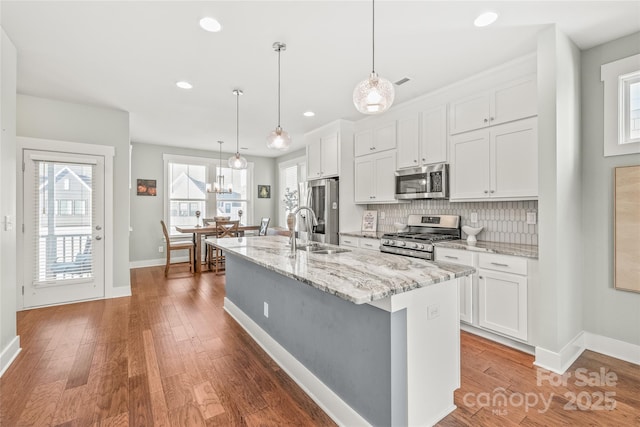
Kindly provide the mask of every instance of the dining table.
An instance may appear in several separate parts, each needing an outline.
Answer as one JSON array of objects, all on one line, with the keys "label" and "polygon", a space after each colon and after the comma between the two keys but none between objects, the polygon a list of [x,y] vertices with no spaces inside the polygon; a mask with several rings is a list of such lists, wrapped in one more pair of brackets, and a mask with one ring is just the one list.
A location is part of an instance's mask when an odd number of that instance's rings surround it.
[{"label": "dining table", "polygon": [[[216,233],[216,227],[215,222],[211,222],[205,226],[175,226],[176,231],[187,234],[192,234],[194,246],[194,271],[199,274],[202,270],[202,257],[201,253],[202,243],[202,235],[210,234],[215,235]],[[243,236],[245,231],[256,231],[260,229],[260,225],[248,225],[240,224],[238,227],[239,234]]]}]

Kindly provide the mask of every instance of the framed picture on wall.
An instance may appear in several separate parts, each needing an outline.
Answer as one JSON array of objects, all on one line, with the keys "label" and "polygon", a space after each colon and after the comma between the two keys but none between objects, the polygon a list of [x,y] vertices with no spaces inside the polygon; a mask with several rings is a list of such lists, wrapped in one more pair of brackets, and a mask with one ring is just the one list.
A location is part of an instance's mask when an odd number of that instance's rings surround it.
[{"label": "framed picture on wall", "polygon": [[270,185],[258,185],[258,198],[267,198],[267,199],[271,197]]},{"label": "framed picture on wall", "polygon": [[137,196],[156,196],[157,194],[156,184],[156,180],[146,179],[137,179]]}]

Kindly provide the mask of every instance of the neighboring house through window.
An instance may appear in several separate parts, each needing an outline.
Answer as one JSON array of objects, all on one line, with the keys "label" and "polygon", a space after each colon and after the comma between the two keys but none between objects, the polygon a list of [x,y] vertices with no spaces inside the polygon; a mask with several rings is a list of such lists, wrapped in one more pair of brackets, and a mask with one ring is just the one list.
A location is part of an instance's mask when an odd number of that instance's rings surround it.
[{"label": "neighboring house through window", "polygon": [[[196,211],[200,211],[200,225],[204,218],[212,218],[216,216],[229,216],[233,219],[239,219],[239,214],[242,210],[242,223],[250,223],[253,219],[253,210],[250,191],[253,186],[252,181],[253,164],[251,162],[246,170],[234,170],[224,167],[220,169],[218,165],[218,160],[164,154],[165,168],[165,202],[166,208],[165,219],[170,235],[181,235],[175,230],[175,226],[189,226],[196,225],[197,221]],[[231,187],[233,192],[225,194],[217,194],[210,192],[213,183],[220,174],[224,175],[225,188]]]},{"label": "neighboring house through window", "polygon": [[298,206],[306,204],[300,197],[304,198],[304,194],[300,195],[299,183],[306,181],[306,161],[305,157],[298,158],[283,162],[279,164],[278,213],[278,225],[282,227],[287,227],[286,220],[289,211],[284,201],[286,192],[295,192],[298,199]]}]

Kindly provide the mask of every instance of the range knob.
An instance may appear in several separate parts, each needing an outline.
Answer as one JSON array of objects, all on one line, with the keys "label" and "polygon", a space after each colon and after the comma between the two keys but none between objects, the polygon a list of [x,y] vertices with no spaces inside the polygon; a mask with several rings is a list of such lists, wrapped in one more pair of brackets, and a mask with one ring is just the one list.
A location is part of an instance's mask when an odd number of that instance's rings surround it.
[{"label": "range knob", "polygon": [[418,244],[416,243],[412,243],[411,246],[412,248],[416,249],[418,248]]},{"label": "range knob", "polygon": [[402,247],[406,246],[406,243],[403,241],[399,241],[397,244],[397,246],[402,246]]},{"label": "range knob", "polygon": [[382,241],[383,245],[393,245],[394,243],[394,241],[389,239],[385,239]]},{"label": "range knob", "polygon": [[420,245],[416,245],[416,248],[420,250],[424,250],[425,248],[423,244],[418,244]]}]

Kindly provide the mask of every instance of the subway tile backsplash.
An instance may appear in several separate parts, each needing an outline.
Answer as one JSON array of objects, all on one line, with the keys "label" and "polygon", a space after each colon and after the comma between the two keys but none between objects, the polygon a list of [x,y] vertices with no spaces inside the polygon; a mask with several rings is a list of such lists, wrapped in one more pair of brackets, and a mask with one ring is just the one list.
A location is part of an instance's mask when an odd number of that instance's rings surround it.
[{"label": "subway tile backsplash", "polygon": [[[452,203],[447,200],[416,200],[406,204],[378,205],[368,205],[367,210],[378,210],[378,231],[391,232],[395,231],[394,223],[406,223],[409,214],[444,214],[461,216],[461,225],[469,225],[473,227],[483,226],[485,228],[477,235],[478,240],[507,243],[538,245],[538,224],[530,225],[526,223],[526,214],[531,211],[538,215],[538,201],[478,202],[472,202]],[[471,214],[474,212],[478,214],[478,220],[475,224],[471,222]],[[380,218],[383,211],[385,218]],[[464,240],[466,235],[462,232]]]}]

